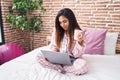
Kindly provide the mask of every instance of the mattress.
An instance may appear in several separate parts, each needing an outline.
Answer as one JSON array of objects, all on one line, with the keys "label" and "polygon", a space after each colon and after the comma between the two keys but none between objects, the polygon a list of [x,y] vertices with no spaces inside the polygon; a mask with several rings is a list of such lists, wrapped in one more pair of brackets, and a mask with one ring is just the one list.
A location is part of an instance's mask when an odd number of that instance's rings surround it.
[{"label": "mattress", "polygon": [[10,61],[5,63],[0,66],[0,80],[120,80],[120,56],[119,54],[113,55],[84,55],[83,57],[87,60],[88,64],[88,72],[86,74],[77,76],[72,74],[63,74],[56,71],[55,70],[42,67],[37,61],[36,58],[37,54],[39,54],[40,50],[47,50],[48,48],[48,46],[44,46],[31,51],[21,56]]}]

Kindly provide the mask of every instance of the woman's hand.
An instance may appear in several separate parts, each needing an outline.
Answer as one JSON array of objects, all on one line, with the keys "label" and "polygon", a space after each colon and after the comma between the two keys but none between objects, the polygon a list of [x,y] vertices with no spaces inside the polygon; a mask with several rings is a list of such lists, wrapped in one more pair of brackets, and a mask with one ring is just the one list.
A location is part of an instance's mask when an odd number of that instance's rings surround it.
[{"label": "woman's hand", "polygon": [[81,45],[83,45],[84,41],[84,37],[85,31],[77,30],[75,30],[74,35],[74,40],[79,41],[77,42]]}]

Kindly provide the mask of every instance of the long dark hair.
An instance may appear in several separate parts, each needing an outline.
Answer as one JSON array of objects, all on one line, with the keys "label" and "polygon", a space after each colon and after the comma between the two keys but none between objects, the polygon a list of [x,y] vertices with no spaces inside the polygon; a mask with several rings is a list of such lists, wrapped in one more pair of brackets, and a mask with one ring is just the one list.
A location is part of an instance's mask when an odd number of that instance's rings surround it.
[{"label": "long dark hair", "polygon": [[62,16],[66,17],[69,21],[68,34],[70,42],[69,43],[69,51],[71,49],[73,42],[73,37],[75,28],[76,29],[80,29],[81,31],[81,29],[78,24],[74,14],[72,10],[68,8],[63,8],[65,9],[61,9],[58,13],[55,20],[55,24],[56,34],[55,38],[56,38],[57,49],[59,52],[60,46],[60,42],[62,41],[65,31],[60,25],[59,18],[61,16]]}]

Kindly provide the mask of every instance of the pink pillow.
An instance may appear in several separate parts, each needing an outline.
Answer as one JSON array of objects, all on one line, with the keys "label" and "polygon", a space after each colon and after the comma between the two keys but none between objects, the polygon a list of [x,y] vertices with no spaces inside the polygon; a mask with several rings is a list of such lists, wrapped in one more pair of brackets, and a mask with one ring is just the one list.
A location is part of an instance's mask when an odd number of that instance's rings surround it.
[{"label": "pink pillow", "polygon": [[90,29],[86,29],[85,34],[85,52],[83,53],[88,54],[102,54],[100,55],[104,54],[104,43],[106,35],[107,30],[106,29],[102,29],[88,28]]}]

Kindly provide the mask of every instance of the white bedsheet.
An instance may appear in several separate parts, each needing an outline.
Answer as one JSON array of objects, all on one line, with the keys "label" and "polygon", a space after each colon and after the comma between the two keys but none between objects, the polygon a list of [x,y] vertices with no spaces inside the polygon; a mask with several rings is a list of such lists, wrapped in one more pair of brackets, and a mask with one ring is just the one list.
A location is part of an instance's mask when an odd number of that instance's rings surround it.
[{"label": "white bedsheet", "polygon": [[89,70],[88,73],[87,73],[83,75],[77,76],[70,74],[62,74],[56,71],[51,69],[43,68],[36,60],[36,56],[40,51],[40,49],[48,49],[45,47],[40,47],[42,48],[38,48],[30,52],[25,54],[25,55],[19,57],[4,64],[0,66],[0,80],[120,80],[120,55],[84,55],[84,57],[88,62],[88,66]]}]

